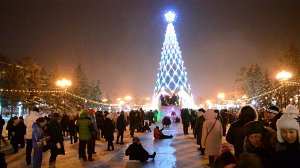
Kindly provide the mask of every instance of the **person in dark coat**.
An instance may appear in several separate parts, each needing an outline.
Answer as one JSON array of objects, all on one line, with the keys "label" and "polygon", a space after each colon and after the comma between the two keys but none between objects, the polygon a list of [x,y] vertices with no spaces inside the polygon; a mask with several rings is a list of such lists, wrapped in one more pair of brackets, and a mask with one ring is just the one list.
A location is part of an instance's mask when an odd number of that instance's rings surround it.
[{"label": "person in dark coat", "polygon": [[201,142],[202,136],[202,132],[203,124],[205,120],[204,116],[205,110],[201,108],[201,109],[198,110],[198,117],[196,121],[195,128],[195,130],[194,130],[197,140],[197,144],[200,145],[199,149],[197,149],[201,151],[201,155],[205,155],[205,149],[202,147]]},{"label": "person in dark coat", "polygon": [[68,132],[68,128],[67,130],[68,126],[68,123],[69,117],[64,111],[62,118],[61,119],[61,123],[60,121],[61,125],[63,134],[63,136],[67,136]]},{"label": "person in dark coat", "polygon": [[102,111],[97,111],[95,114],[95,115],[97,126],[100,131],[100,137],[103,138],[104,137],[103,126],[104,120],[104,116]]},{"label": "person in dark coat", "polygon": [[73,144],[73,140],[74,138],[74,143],[77,143],[78,142],[77,131],[75,124],[76,118],[75,120],[75,116],[70,116],[68,122],[68,128],[70,135],[70,144]]},{"label": "person in dark coat", "polygon": [[244,137],[243,129],[244,125],[251,121],[257,120],[257,113],[255,109],[251,106],[250,105],[246,105],[241,109],[237,120],[232,123],[230,127],[226,136],[226,141],[234,146],[235,155],[238,159],[239,154],[243,152],[244,152],[243,147],[244,141],[245,135]]},{"label": "person in dark coat", "polygon": [[125,154],[127,156],[129,156],[129,160],[138,160],[142,162],[144,162],[148,160],[149,158],[153,158],[154,159],[156,155],[156,152],[155,152],[151,155],[149,155],[149,154],[143,147],[140,142],[140,139],[138,137],[134,137],[133,139],[133,143],[126,149]]},{"label": "person in dark coat", "polygon": [[0,153],[0,167],[3,168],[7,168],[7,164],[5,160],[5,154],[1,152]]},{"label": "person in dark coat", "polygon": [[268,110],[264,112],[265,120],[264,125],[269,127],[273,129],[275,131],[277,131],[276,124],[277,120],[282,116],[282,114],[279,109],[279,108],[275,106],[271,106],[267,109]]},{"label": "person in dark coat", "polygon": [[111,117],[112,117],[111,114],[108,114],[105,119],[104,121],[103,128],[105,130],[104,134],[105,132],[104,136],[106,140],[108,143],[107,151],[110,151],[110,146],[112,149],[112,151],[114,151],[114,147],[113,143],[114,137],[114,128],[115,130]]},{"label": "person in dark coat", "polygon": [[136,112],[132,110],[131,110],[129,114],[130,129],[130,134],[132,138],[134,136],[134,132],[137,127],[137,123],[136,114],[135,116]]},{"label": "person in dark coat", "polygon": [[188,109],[182,109],[181,112],[181,116],[183,127],[184,136],[185,135],[189,134],[188,133],[188,129],[190,120],[190,116],[189,111]]},{"label": "person in dark coat", "polygon": [[279,144],[277,147],[276,152],[271,160],[272,165],[270,166],[273,168],[299,168],[300,166],[300,120],[299,111],[296,107],[292,105],[288,105],[285,112],[281,117],[281,118],[277,120],[277,138],[279,142]]},{"label": "person in dark coat", "polygon": [[50,138],[50,142],[52,145],[50,149],[51,149],[51,154],[49,159],[49,163],[51,164],[55,163],[57,156],[61,154],[61,155],[65,155],[65,152],[63,143],[64,139],[63,137],[62,128],[60,124],[59,123],[61,120],[61,115],[57,113],[54,113],[51,117],[50,124],[48,125],[48,129]]},{"label": "person in dark coat", "polygon": [[19,135],[18,140],[18,144],[20,144],[20,148],[24,148],[25,146],[25,142],[24,135],[25,137],[27,127],[26,127],[24,123],[24,119],[21,117],[19,117],[19,122],[17,128],[18,126],[18,133]]},{"label": "person in dark coat", "polygon": [[126,128],[126,123],[124,115],[124,111],[121,111],[121,113],[117,120],[116,127],[118,131],[117,140],[116,139],[116,144],[119,144],[119,138],[121,137],[120,143],[121,145],[125,144],[123,142],[123,138],[124,132]]},{"label": "person in dark coat", "polygon": [[8,121],[6,128],[6,129],[8,132],[8,140],[10,140],[12,136],[12,132],[14,120],[19,119],[15,116],[13,117],[11,117]]},{"label": "person in dark coat", "polygon": [[226,129],[229,122],[229,114],[227,110],[228,109],[222,109],[220,113],[220,115],[222,119],[223,134],[223,136],[226,136]]},{"label": "person in dark coat", "polygon": [[23,120],[19,119],[15,119],[13,124],[12,131],[11,143],[13,147],[14,150],[13,153],[17,153],[18,151],[19,143],[21,146],[22,149],[25,145],[24,136],[26,133],[26,126],[24,124]]},{"label": "person in dark coat", "polygon": [[244,151],[247,152],[256,154],[260,159],[262,164],[266,168],[270,167],[270,162],[272,162],[271,158],[275,151],[275,148],[277,144],[277,141],[276,132],[272,129],[268,127],[264,127],[262,123],[259,121],[254,121],[247,123],[244,127],[244,133],[245,137],[244,144]]}]

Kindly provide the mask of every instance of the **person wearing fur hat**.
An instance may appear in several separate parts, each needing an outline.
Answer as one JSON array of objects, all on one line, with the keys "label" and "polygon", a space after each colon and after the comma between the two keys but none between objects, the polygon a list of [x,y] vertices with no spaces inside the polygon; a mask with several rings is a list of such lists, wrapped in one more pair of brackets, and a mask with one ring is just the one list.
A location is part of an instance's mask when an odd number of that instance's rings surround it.
[{"label": "person wearing fur hat", "polygon": [[296,107],[292,105],[288,105],[286,108],[285,113],[284,112],[280,119],[278,119],[276,124],[277,126],[277,138],[279,142],[278,148],[272,161],[273,164],[272,167],[279,168],[279,167],[292,168],[299,168],[300,166],[300,123],[299,125],[300,120],[299,111]]},{"label": "person wearing fur hat", "polygon": [[221,149],[222,141],[223,130],[221,122],[217,119],[217,114],[212,109],[208,109],[205,113],[205,120],[203,124],[202,133],[201,144],[204,149],[205,147],[205,152],[209,157],[209,165],[212,166],[214,161],[214,157],[218,154]]},{"label": "person wearing fur hat", "polygon": [[239,154],[243,152],[244,151],[243,149],[244,139],[245,137],[243,133],[243,126],[249,122],[256,120],[258,116],[256,111],[252,106],[248,105],[247,105],[243,107],[242,107],[239,113],[238,119],[232,123],[231,124],[227,133],[226,137],[226,141],[234,146],[235,155],[238,159]]},{"label": "person wearing fur hat", "polygon": [[113,143],[114,137],[114,132],[115,128],[113,124],[112,117],[112,116],[109,112],[106,117],[103,125],[103,130],[105,130],[104,135],[105,138],[108,143],[107,151],[110,151],[110,146],[112,149],[112,151],[114,151],[114,147]]},{"label": "person wearing fur hat", "polygon": [[198,116],[198,117],[196,121],[194,132],[194,133],[196,136],[197,140],[197,144],[201,146],[199,147],[198,151],[199,149],[201,153],[201,155],[205,155],[205,150],[202,146],[201,144],[202,132],[203,124],[205,120],[204,115],[205,111],[202,107],[201,109],[199,109],[197,114]]},{"label": "person wearing fur hat", "polygon": [[282,116],[282,114],[279,109],[278,107],[274,106],[270,106],[264,113],[265,120],[264,125],[270,127],[275,131],[277,131],[276,123],[278,119]]},{"label": "person wearing fur hat", "polygon": [[260,159],[262,163],[266,168],[270,166],[270,159],[272,155],[275,151],[276,142],[277,142],[276,132],[272,129],[268,127],[264,127],[262,123],[259,121],[253,121],[246,124],[243,129],[245,137],[244,144],[244,151],[247,152],[256,154]]}]

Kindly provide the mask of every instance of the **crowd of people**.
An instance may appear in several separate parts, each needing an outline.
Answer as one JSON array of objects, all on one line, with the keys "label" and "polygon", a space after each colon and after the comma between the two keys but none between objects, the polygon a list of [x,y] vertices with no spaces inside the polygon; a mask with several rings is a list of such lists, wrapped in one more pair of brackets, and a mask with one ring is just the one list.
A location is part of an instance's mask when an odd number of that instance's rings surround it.
[{"label": "crowd of people", "polygon": [[[32,167],[41,167],[43,152],[50,150],[49,164],[55,164],[58,155],[65,155],[64,140],[66,136],[70,136],[70,144],[78,143],[79,141],[78,154],[79,158],[85,161],[94,162],[93,154],[96,154],[95,148],[96,140],[103,138],[107,141],[107,151],[114,151],[114,144],[113,142],[115,139],[114,135],[116,131],[116,144],[124,145],[123,137],[127,126],[129,126],[131,136],[134,137],[134,132],[152,132],[150,128],[150,124],[157,122],[157,111],[150,111],[146,113],[142,109],[138,110],[133,110],[128,113],[124,113],[123,111],[115,113],[110,113],[106,111],[96,111],[82,107],[78,107],[77,111],[72,114],[62,113],[64,114],[54,113],[46,116],[42,116],[38,108],[33,108],[25,118],[21,117],[11,117],[7,123],[6,129],[8,132],[8,138],[13,148],[13,153],[17,153],[19,148],[23,148],[26,147],[26,161],[27,165],[32,165]],[[2,135],[2,131],[6,121],[0,117],[0,129],[1,133],[0,138],[0,147],[1,145],[1,141],[8,145],[8,141]],[[32,150],[34,154],[32,156]]]},{"label": "crowd of people", "polygon": [[[282,167],[293,168],[300,167],[300,118],[299,111],[294,105],[288,105],[282,113],[277,106],[271,106],[266,110],[257,112],[256,109],[249,105],[246,105],[238,111],[217,110],[207,109],[208,110],[200,109],[198,110],[196,119],[194,119],[195,111],[186,109],[182,109],[181,114],[184,135],[188,134],[188,128],[190,124],[197,142],[201,155],[207,155],[209,160],[209,166],[217,168],[250,167],[271,168]],[[233,145],[234,151],[233,153],[227,146],[222,146],[222,137],[225,136],[225,138],[228,143]],[[228,124],[230,124],[229,129],[226,130]]]},{"label": "crowd of people", "polygon": [[[200,109],[198,111],[186,109],[182,109],[180,117],[183,125],[183,134],[188,135],[190,129],[199,147],[200,155],[208,155],[209,166],[217,168],[226,167],[263,167],[268,168],[275,167],[283,167],[292,168],[300,167],[300,118],[299,111],[294,105],[288,105],[282,113],[277,106],[271,106],[267,109],[263,111],[258,111],[250,105],[246,105],[239,110],[232,111],[207,109],[208,110]],[[54,113],[48,116],[41,116],[39,109],[35,108],[30,111],[29,115],[23,118],[12,117],[7,124],[8,138],[13,148],[13,153],[17,153],[19,148],[26,148],[26,163],[34,167],[41,167],[43,152],[50,150],[49,164],[55,164],[58,155],[65,155],[64,140],[66,136],[70,136],[70,144],[79,142],[78,153],[78,157],[84,161],[94,162],[93,155],[96,153],[95,148],[96,140],[103,138],[107,141],[107,151],[114,151],[114,144],[118,144],[123,145],[124,132],[128,125],[133,142],[126,150],[125,155],[129,156],[129,160],[139,160],[144,162],[151,158],[155,158],[156,154],[155,152],[151,155],[144,149],[139,138],[133,135],[136,132],[151,132],[150,125],[158,121],[156,120],[157,111],[144,112],[143,109],[137,110],[133,110],[128,113],[121,112],[113,113],[98,111],[78,107],[77,111],[74,115]],[[153,136],[155,140],[173,138],[173,135],[165,135],[162,130],[156,125],[153,131]],[[6,122],[0,117],[0,142],[8,143],[2,135],[3,126]],[[233,153],[228,146],[222,146],[222,139],[226,139],[228,143],[233,145]],[[163,121],[171,124],[171,117],[165,117]],[[114,131],[117,135],[115,140]],[[0,157],[1,165],[3,159]]]}]

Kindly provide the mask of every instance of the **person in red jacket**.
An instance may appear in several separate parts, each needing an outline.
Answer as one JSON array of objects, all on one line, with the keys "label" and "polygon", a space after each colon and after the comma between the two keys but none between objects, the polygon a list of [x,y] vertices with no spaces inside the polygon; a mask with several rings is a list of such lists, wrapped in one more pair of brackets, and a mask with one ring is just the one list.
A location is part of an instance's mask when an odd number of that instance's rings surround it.
[{"label": "person in red jacket", "polygon": [[157,125],[156,128],[154,130],[154,138],[157,139],[169,139],[173,138],[173,135],[164,135],[162,132],[162,131],[164,128],[161,129],[161,131]]}]

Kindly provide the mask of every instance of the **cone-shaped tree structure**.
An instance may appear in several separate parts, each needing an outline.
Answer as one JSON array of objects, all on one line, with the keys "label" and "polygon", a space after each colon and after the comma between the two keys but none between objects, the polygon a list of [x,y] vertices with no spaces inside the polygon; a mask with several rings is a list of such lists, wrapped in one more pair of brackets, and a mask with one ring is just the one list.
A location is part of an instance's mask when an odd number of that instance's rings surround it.
[{"label": "cone-shaped tree structure", "polygon": [[179,101],[183,108],[187,107],[191,108],[194,104],[190,86],[188,83],[187,74],[182,57],[179,45],[177,41],[175,30],[172,22],[175,20],[175,15],[172,11],[165,14],[166,20],[168,23],[164,41],[161,55],[161,59],[159,65],[156,84],[155,86],[153,100],[153,104],[159,104],[160,100],[160,96],[165,95],[173,96],[174,95],[179,96]]}]

